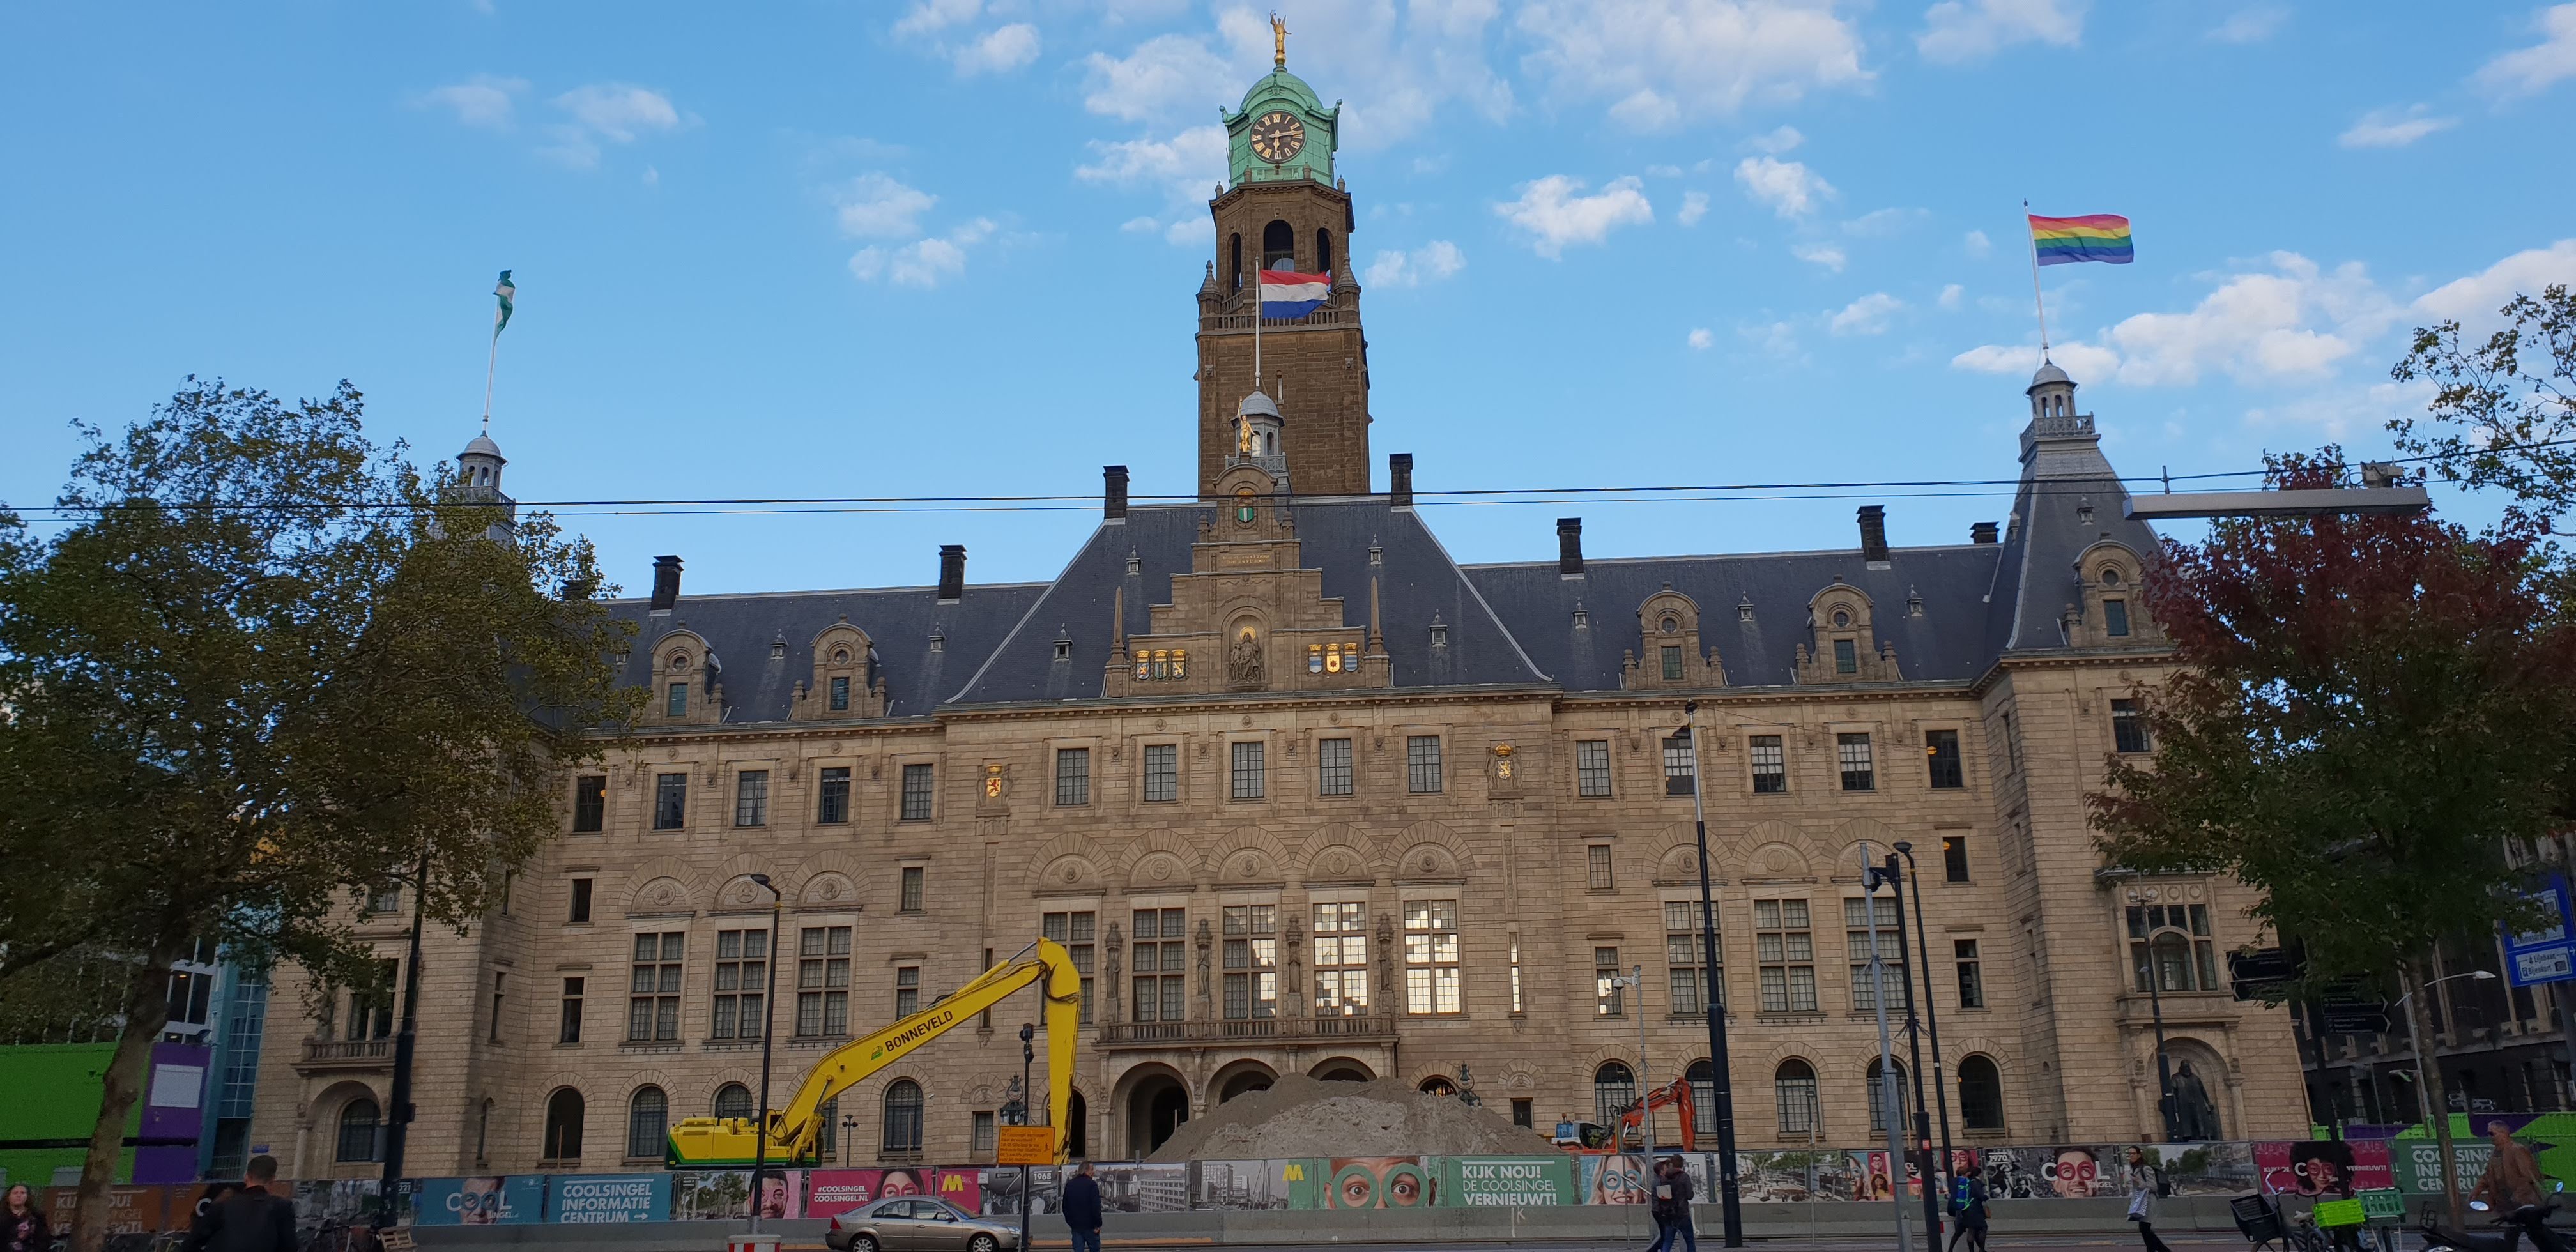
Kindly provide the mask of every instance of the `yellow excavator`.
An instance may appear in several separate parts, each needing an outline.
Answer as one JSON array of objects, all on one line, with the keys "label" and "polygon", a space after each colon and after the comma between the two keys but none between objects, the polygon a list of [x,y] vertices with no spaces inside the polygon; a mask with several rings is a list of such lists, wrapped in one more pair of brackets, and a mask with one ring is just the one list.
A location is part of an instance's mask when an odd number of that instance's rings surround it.
[{"label": "yellow excavator", "polygon": [[[1070,1094],[1080,1010],[1081,977],[1065,947],[1044,938],[924,1009],[830,1051],[817,1061],[786,1105],[768,1113],[766,1161],[782,1167],[815,1163],[822,1122],[820,1110],[826,1102],[1011,995],[1034,984],[1042,986],[1049,1083],[1047,1126],[1054,1128],[1055,1156],[1060,1164],[1066,1157],[1065,1112]],[[752,1118],[684,1118],[668,1134],[665,1165],[675,1170],[753,1166],[759,1145]]]}]

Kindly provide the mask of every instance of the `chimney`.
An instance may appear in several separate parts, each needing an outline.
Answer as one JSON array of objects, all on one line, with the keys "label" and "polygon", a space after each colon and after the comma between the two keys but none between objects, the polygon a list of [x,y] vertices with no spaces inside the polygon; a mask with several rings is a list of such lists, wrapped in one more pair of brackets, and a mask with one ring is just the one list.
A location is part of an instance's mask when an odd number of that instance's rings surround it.
[{"label": "chimney", "polygon": [[1413,502],[1413,485],[1412,481],[1413,455],[1409,453],[1391,453],[1389,457],[1390,480],[1389,501],[1392,506],[1409,509]]},{"label": "chimney", "polygon": [[936,597],[941,603],[954,603],[961,599],[966,555],[965,546],[956,544],[946,544],[939,547],[940,571]]},{"label": "chimney", "polygon": [[676,555],[665,555],[656,557],[650,610],[654,612],[668,612],[674,608],[680,590],[682,559]]},{"label": "chimney", "polygon": [[1991,545],[1998,542],[1998,523],[1993,521],[1972,522],[1972,544]]},{"label": "chimney", "polygon": [[1556,529],[1560,547],[1559,560],[1559,572],[1562,577],[1578,577],[1584,575],[1585,569],[1581,546],[1582,520],[1578,517],[1557,519]]},{"label": "chimney", "polygon": [[1881,563],[1889,560],[1889,550],[1886,537],[1883,505],[1863,505],[1856,510],[1861,536],[1861,547],[1864,560],[1871,563]]},{"label": "chimney", "polygon": [[1127,516],[1129,471],[1125,465],[1104,466],[1104,522],[1123,522]]}]

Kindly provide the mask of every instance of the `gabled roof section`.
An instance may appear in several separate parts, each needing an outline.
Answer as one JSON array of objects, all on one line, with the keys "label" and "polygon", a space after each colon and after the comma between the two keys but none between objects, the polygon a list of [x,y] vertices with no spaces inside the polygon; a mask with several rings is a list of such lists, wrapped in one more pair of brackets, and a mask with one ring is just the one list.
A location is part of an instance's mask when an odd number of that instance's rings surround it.
[{"label": "gabled roof section", "polygon": [[2067,606],[2083,601],[2076,561],[2085,550],[2106,539],[2126,545],[2147,560],[2158,552],[2157,534],[2147,524],[2124,517],[2129,493],[2100,449],[2092,414],[2035,417],[2021,436],[2022,477],[2003,549],[2006,565],[1989,630],[1995,652],[2066,647],[2061,618]]}]

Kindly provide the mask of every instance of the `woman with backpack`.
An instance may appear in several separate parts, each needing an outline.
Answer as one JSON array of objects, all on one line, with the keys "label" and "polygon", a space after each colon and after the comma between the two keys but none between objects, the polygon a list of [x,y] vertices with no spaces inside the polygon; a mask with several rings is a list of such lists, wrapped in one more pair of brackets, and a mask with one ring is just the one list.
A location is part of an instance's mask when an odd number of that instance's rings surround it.
[{"label": "woman with backpack", "polygon": [[2149,1160],[2141,1148],[2133,1147],[2128,1152],[2128,1163],[2132,1186],[2132,1193],[2127,1213],[2128,1220],[2137,1223],[2146,1252],[2171,1252],[2170,1247],[2161,1240],[2152,1227],[2157,1200],[2165,1193],[2165,1185],[2160,1171]]}]

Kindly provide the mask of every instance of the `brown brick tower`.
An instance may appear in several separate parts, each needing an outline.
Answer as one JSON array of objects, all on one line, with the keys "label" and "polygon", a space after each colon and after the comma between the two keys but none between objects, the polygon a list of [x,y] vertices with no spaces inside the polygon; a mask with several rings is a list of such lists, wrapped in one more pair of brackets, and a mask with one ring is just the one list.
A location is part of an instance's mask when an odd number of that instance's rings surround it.
[{"label": "brown brick tower", "polygon": [[1262,324],[1258,388],[1276,401],[1283,418],[1289,485],[1297,495],[1363,494],[1369,491],[1368,366],[1357,282],[1350,272],[1351,199],[1332,173],[1340,105],[1325,108],[1307,84],[1284,69],[1284,30],[1276,68],[1247,91],[1240,109],[1224,117],[1230,138],[1229,185],[1210,202],[1217,250],[1198,295],[1199,491],[1209,493],[1239,437],[1235,427],[1239,405],[1255,389],[1253,324],[1258,302],[1258,268],[1333,274],[1332,297],[1302,320],[1274,319]]}]

